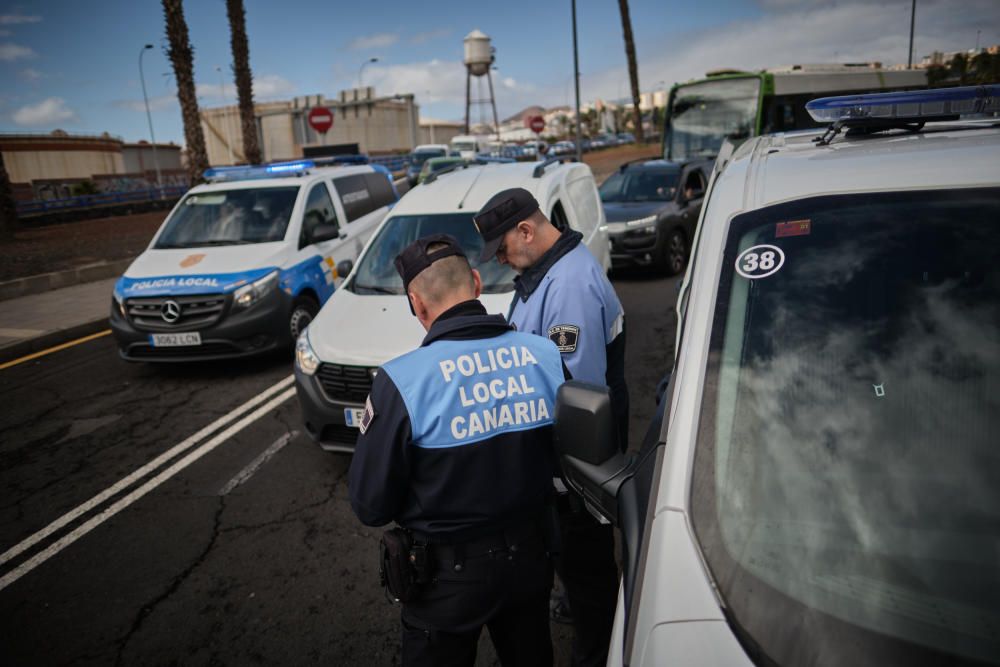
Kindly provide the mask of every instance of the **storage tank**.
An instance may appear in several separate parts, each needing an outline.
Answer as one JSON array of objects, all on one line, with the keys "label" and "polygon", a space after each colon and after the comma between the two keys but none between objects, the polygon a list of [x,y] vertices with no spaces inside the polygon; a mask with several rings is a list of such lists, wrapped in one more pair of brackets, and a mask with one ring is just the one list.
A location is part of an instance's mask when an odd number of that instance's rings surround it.
[{"label": "storage tank", "polygon": [[494,60],[493,48],[490,43],[490,37],[478,30],[473,30],[464,39],[464,63],[472,76],[481,76],[487,73]]}]

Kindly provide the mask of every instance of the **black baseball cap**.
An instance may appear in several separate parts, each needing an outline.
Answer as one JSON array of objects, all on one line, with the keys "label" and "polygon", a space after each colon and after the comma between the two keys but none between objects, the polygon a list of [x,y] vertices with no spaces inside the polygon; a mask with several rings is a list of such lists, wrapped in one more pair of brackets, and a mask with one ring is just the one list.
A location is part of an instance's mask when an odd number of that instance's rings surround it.
[{"label": "black baseball cap", "polygon": [[539,209],[539,204],[532,194],[524,188],[510,188],[497,193],[486,203],[474,218],[474,222],[484,241],[484,246],[480,254],[480,262],[485,262],[495,256],[501,244],[504,234]]},{"label": "black baseball cap", "polygon": [[[448,234],[435,234],[419,238],[404,248],[394,260],[395,267],[403,281],[404,293],[408,295],[409,285],[414,278],[437,261],[452,256],[466,256],[464,251],[455,237]],[[445,244],[446,247],[439,248],[431,252],[427,250],[429,246],[438,243]],[[407,296],[411,312],[415,314],[412,303]]]}]

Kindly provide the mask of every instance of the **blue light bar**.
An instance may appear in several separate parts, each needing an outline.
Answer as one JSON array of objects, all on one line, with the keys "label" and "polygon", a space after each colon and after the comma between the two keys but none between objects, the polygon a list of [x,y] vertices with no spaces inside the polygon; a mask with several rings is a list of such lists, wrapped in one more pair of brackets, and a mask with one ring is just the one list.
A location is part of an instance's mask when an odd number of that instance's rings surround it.
[{"label": "blue light bar", "polygon": [[1000,84],[990,85],[829,97],[816,99],[806,103],[807,112],[818,122],[830,123],[850,121],[863,122],[867,119],[900,122],[900,123],[975,117],[987,117],[1000,112]]},{"label": "blue light bar", "polygon": [[305,160],[303,161],[274,163],[266,165],[223,167],[217,167],[208,169],[202,174],[207,181],[216,182],[225,182],[276,177],[298,174],[315,167],[313,161]]}]

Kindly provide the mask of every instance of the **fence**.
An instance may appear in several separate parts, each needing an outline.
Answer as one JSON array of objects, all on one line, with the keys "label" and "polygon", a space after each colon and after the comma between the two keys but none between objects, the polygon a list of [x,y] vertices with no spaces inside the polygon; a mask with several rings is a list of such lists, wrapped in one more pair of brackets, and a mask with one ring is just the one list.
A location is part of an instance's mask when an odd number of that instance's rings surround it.
[{"label": "fence", "polygon": [[169,199],[175,199],[188,190],[188,186],[172,186],[157,189],[104,193],[49,200],[36,200],[24,202],[18,202],[17,207],[18,214],[26,216],[48,213],[70,209],[80,209],[140,202],[148,202]]}]

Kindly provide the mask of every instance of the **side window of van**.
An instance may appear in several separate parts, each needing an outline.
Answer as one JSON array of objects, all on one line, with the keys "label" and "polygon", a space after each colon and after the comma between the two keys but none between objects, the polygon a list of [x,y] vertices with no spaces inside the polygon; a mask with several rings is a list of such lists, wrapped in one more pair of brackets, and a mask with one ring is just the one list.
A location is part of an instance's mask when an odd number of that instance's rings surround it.
[{"label": "side window of van", "polygon": [[565,212],[561,203],[557,201],[554,206],[551,213],[550,221],[560,232],[566,230],[570,226]]},{"label": "side window of van", "polygon": [[367,185],[369,193],[372,199],[372,210],[376,210],[392,203],[396,200],[396,196],[388,177],[383,172],[374,172],[364,175]]},{"label": "side window of van", "polygon": [[592,177],[583,177],[569,182],[566,187],[573,207],[577,215],[580,230],[586,237],[597,226],[600,219],[600,202],[597,190]]},{"label": "side window of van", "polygon": [[302,231],[300,235],[299,247],[301,248],[308,244],[312,234],[318,225],[333,225],[339,229],[340,226],[333,203],[325,183],[316,183],[309,192],[303,217]]},{"label": "side window of van", "polygon": [[365,215],[375,209],[369,189],[365,174],[355,174],[334,179],[335,185],[340,196],[348,223],[352,222]]}]

